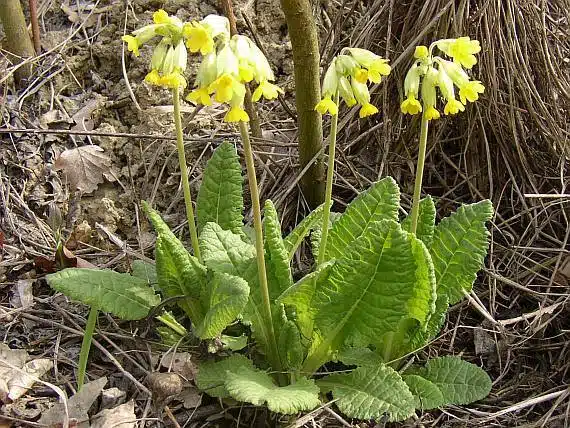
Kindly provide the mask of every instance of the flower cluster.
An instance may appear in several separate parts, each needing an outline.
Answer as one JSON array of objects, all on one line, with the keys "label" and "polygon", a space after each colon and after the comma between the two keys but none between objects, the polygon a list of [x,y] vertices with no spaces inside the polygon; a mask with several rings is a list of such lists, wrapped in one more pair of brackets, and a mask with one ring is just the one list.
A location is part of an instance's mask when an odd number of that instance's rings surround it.
[{"label": "flower cluster", "polygon": [[275,99],[283,90],[270,82],[274,80],[274,75],[266,58],[259,48],[247,36],[237,35],[230,37],[228,18],[216,15],[209,15],[202,20],[184,23],[176,17],[169,16],[165,11],[159,10],[153,14],[153,23],[137,30],[130,35],[123,36],[123,41],[127,42],[128,50],[138,56],[140,47],[157,36],[163,37],[154,49],[151,61],[151,70],[144,79],[149,83],[167,88],[185,88],[187,84],[183,74],[186,69],[188,50],[192,53],[200,53],[203,57],[196,77],[195,88],[186,98],[198,104],[212,105],[212,95],[216,102],[229,104],[230,109],[223,120],[229,122],[248,121],[249,118],[243,107],[246,90],[245,84],[254,81],[258,84],[253,94],[253,101],[258,101],[263,97],[267,99]]},{"label": "flower cluster", "polygon": [[[416,60],[407,73],[404,83],[405,100],[401,104],[401,112],[413,115],[423,111],[427,120],[440,119],[440,112],[436,109],[437,95],[437,87],[446,101],[443,114],[452,115],[465,110],[466,103],[476,101],[485,88],[480,81],[472,81],[464,69],[471,69],[477,62],[475,55],[481,50],[479,42],[468,37],[461,37],[457,39],[447,39],[434,42],[429,49],[425,46],[417,46],[414,55]],[[438,56],[431,56],[435,47],[454,60],[452,62]],[[459,100],[455,97],[455,87],[459,88]]]},{"label": "flower cluster", "polygon": [[342,98],[348,107],[352,107],[358,103],[361,107],[359,113],[361,118],[377,113],[378,109],[370,103],[370,94],[366,82],[379,83],[382,77],[389,74],[391,70],[387,60],[367,50],[356,48],[344,48],[338,56],[333,59],[325,74],[322,91],[323,99],[316,105],[315,110],[322,114],[329,113],[333,115],[338,114],[338,105],[333,99]]},{"label": "flower cluster", "polygon": [[241,35],[235,35],[230,38],[229,32],[219,34],[214,36],[216,48],[204,56],[196,77],[195,84],[196,88],[188,95],[187,99],[196,103],[206,105],[212,105],[212,96],[216,102],[229,104],[230,109],[223,120],[229,122],[248,121],[249,117],[243,108],[244,98],[246,91],[245,84],[254,81],[258,84],[251,99],[258,102],[262,96],[269,100],[277,98],[278,93],[283,93],[282,89],[271,83],[274,79],[274,75],[266,58],[259,48],[248,37]]}]

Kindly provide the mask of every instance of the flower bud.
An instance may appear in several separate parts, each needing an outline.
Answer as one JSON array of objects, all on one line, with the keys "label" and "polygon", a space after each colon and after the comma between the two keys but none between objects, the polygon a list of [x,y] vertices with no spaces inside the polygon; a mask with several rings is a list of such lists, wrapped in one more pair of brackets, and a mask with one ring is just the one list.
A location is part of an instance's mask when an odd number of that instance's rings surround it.
[{"label": "flower bud", "polygon": [[417,98],[419,89],[420,79],[420,69],[416,62],[409,70],[406,75],[404,82],[404,92],[406,96],[412,96],[413,98]]},{"label": "flower bud", "polygon": [[453,82],[443,68],[438,71],[438,81],[437,83],[440,89],[443,96],[446,100],[450,100],[455,99],[455,95]]},{"label": "flower bud", "polygon": [[328,68],[325,74],[323,82],[322,91],[324,97],[328,96],[331,97],[336,93],[338,87],[339,77],[337,73],[337,69],[336,64],[337,59],[335,58],[331,63]]},{"label": "flower bud", "polygon": [[414,58],[419,59],[424,59],[428,58],[429,54],[429,51],[427,47],[422,45],[418,45],[420,46],[416,46],[414,54]]},{"label": "flower bud", "polygon": [[167,53],[169,48],[169,44],[162,41],[155,47],[151,60],[151,69],[162,70],[163,64]]},{"label": "flower bud", "polygon": [[216,79],[217,75],[217,56],[215,51],[206,55],[203,59],[198,70],[196,77],[196,86],[200,88],[202,87],[206,87],[212,83]]},{"label": "flower bud", "polygon": [[349,81],[346,77],[342,76],[339,80],[338,88],[340,97],[344,100],[348,107],[352,107],[356,104],[356,100],[354,95],[353,90]]},{"label": "flower bud", "polygon": [[355,98],[358,103],[364,106],[370,103],[370,94],[367,85],[359,82],[355,79],[351,79],[351,85],[353,92]]},{"label": "flower bud", "polygon": [[225,74],[236,76],[239,74],[239,63],[238,59],[231,48],[230,44],[226,43],[224,47],[222,47],[218,53],[217,58],[217,77],[221,76]]},{"label": "flower bud", "polygon": [[354,75],[355,73],[360,67],[358,63],[352,56],[346,55],[339,55],[336,59],[336,70],[338,74],[346,76],[350,75]]},{"label": "flower bud", "polygon": [[211,33],[211,37],[216,38],[217,36],[224,35],[229,38],[230,33],[229,22],[226,17],[213,14],[210,14],[203,19],[203,20],[199,22],[205,26],[209,27]]},{"label": "flower bud", "polygon": [[428,106],[435,106],[437,100],[436,87],[438,80],[438,72],[435,68],[430,66],[427,70],[426,74],[423,79],[421,87],[421,95],[424,105]]}]

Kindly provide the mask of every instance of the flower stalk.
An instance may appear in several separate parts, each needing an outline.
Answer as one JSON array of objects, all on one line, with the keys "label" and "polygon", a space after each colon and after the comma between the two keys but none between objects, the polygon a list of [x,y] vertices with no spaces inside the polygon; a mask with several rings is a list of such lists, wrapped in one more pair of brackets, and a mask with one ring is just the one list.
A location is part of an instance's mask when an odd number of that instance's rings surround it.
[{"label": "flower stalk", "polygon": [[174,109],[174,119],[176,131],[176,140],[179,163],[181,174],[181,182],[183,190],[185,204],[188,224],[190,232],[191,242],[195,257],[201,262],[202,261],[201,256],[195,219],[189,182],[183,137],[183,132],[181,120],[179,87],[174,87],[172,90],[173,103]]},{"label": "flower stalk", "polygon": [[248,180],[252,204],[254,229],[255,233],[255,242],[259,281],[263,304],[263,315],[269,335],[268,352],[268,358],[273,370],[280,371],[281,367],[273,321],[265,261],[265,254],[260,202],[253,153],[246,123],[245,121],[239,121],[239,128],[244,150],[244,154]]},{"label": "flower stalk", "polygon": [[415,234],[417,230],[417,226],[419,215],[419,205],[421,194],[426,153],[427,145],[427,140],[429,121],[424,110],[422,115],[418,159],[416,167],[416,173],[414,185],[414,190],[411,214],[411,227],[410,232]]},{"label": "flower stalk", "polygon": [[[319,248],[317,265],[322,264],[325,260],[325,256],[329,227],[330,213],[332,206],[332,192],[334,173],[334,168],[336,145],[338,114],[336,114],[331,116],[331,124],[329,138],[329,148],[327,170],[324,207],[322,221],[322,233]],[[338,106],[339,100],[339,95],[338,90],[334,96],[334,101]]]}]

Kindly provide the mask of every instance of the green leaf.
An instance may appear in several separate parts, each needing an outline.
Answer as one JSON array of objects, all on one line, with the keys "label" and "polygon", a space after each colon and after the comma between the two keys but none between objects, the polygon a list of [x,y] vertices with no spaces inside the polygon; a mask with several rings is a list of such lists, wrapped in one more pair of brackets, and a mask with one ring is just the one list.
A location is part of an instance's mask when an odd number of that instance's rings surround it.
[{"label": "green leaf", "polygon": [[132,275],[139,278],[146,280],[149,285],[156,285],[158,280],[157,281],[157,277],[156,268],[154,264],[148,263],[142,260],[134,260],[131,267],[132,269]]},{"label": "green leaf", "polygon": [[426,326],[420,326],[412,333],[410,341],[410,347],[407,351],[414,351],[419,349],[426,345],[431,340],[437,336],[445,322],[447,311],[449,306],[448,303],[447,296],[441,294],[437,299],[435,305],[435,311],[431,315]]},{"label": "green leaf", "polygon": [[247,345],[248,338],[246,334],[241,334],[243,335],[237,337],[233,336],[225,335],[221,335],[220,339],[223,345],[224,350],[228,349],[232,351],[238,351],[245,348]]},{"label": "green leaf", "polygon": [[442,406],[444,403],[444,398],[440,389],[432,382],[420,376],[411,374],[409,375],[402,375],[404,381],[405,381],[414,397],[415,401],[415,406],[417,409],[428,410]]},{"label": "green leaf", "polygon": [[255,247],[252,245],[243,241],[240,235],[227,230],[223,230],[217,223],[206,223],[199,238],[202,255],[204,262],[209,269],[214,271],[228,274],[238,276],[246,280],[250,286],[257,282],[257,271]]},{"label": "green leaf", "polygon": [[223,398],[230,396],[225,386],[228,371],[237,371],[242,367],[253,369],[253,362],[246,357],[240,354],[232,354],[230,357],[217,361],[208,361],[199,364],[197,374],[195,378],[196,386],[203,391],[212,397]]},{"label": "green leaf", "polygon": [[202,288],[206,282],[206,268],[194,257],[188,252],[180,240],[173,234],[168,226],[162,219],[159,214],[143,201],[142,206],[158,235],[155,247],[156,265],[156,270],[158,286],[166,297],[187,296],[193,299],[199,299]]},{"label": "green leaf", "polygon": [[353,201],[348,206],[345,211],[339,219],[335,221],[330,231],[327,243],[325,260],[329,260],[342,257],[348,248],[372,223],[384,220],[389,220],[398,221],[399,200],[400,196],[399,189],[395,181],[391,177],[387,177],[375,183],[368,189],[362,193]]},{"label": "green leaf", "polygon": [[454,404],[459,405],[468,404],[486,397],[492,389],[492,382],[487,373],[479,367],[454,356],[446,356],[429,360],[425,368],[419,374],[437,386],[443,394],[443,399],[445,404]]},{"label": "green leaf", "polygon": [[381,365],[360,367],[349,373],[328,375],[317,382],[323,393],[331,391],[338,407],[346,416],[361,419],[379,419],[387,412],[391,421],[401,421],[411,416],[414,412],[415,406],[414,398],[407,386],[398,373],[388,366],[381,364]]},{"label": "green leaf", "polygon": [[[428,195],[425,199],[420,200],[419,207],[418,223],[417,224],[416,237],[422,241],[429,250],[433,240],[435,226],[436,210],[432,197]],[[411,227],[411,214],[402,221],[402,228],[409,232]]]},{"label": "green leaf", "polygon": [[283,365],[283,370],[295,369],[299,369],[305,356],[305,349],[302,344],[299,330],[296,324],[290,320],[286,320],[279,331],[278,344],[278,348],[280,355],[280,359]]},{"label": "green leaf", "polygon": [[237,234],[241,233],[241,229],[243,222],[243,183],[242,172],[239,157],[234,146],[224,141],[214,152],[205,169],[201,186],[198,194],[196,207],[198,231],[201,231],[208,222],[217,223],[224,230],[230,230]]},{"label": "green leaf", "polygon": [[297,323],[303,337],[308,338],[312,337],[314,323],[315,309],[312,303],[315,293],[316,288],[318,283],[324,283],[330,272],[334,262],[328,262],[317,267],[317,270],[308,274],[302,278],[296,283],[283,292],[277,299],[277,303],[281,303],[295,307],[295,315]]},{"label": "green leaf", "polygon": [[492,204],[488,199],[474,204],[461,206],[456,212],[441,221],[436,228],[433,242],[430,251],[434,263],[438,295],[445,294],[448,298],[451,305],[456,303],[464,297],[464,292],[469,292],[476,278],[477,273],[483,266],[488,246],[488,239],[489,233],[486,227],[485,223],[491,219],[493,214]]},{"label": "green leaf", "polygon": [[70,268],[46,276],[47,283],[54,289],[73,299],[106,312],[109,312],[124,320],[137,320],[146,317],[152,307],[160,304],[160,298],[148,284],[146,280],[129,275],[108,270]]},{"label": "green leaf", "polygon": [[265,204],[263,225],[264,227],[265,249],[266,254],[265,261],[267,268],[268,282],[271,301],[276,299],[281,293],[293,284],[289,256],[285,248],[282,237],[281,228],[277,212],[272,202],[268,199]]},{"label": "green leaf", "polygon": [[284,245],[287,252],[289,260],[291,261],[296,251],[310,231],[322,220],[323,205],[321,205],[314,210],[297,225],[284,240]]},{"label": "green leaf", "polygon": [[251,367],[242,367],[235,371],[233,370],[227,372],[227,379],[225,385],[227,390],[234,399],[260,406],[266,403],[269,410],[274,412],[286,414],[291,414],[303,411],[309,411],[320,405],[319,395],[318,397],[319,389],[313,381],[305,378],[299,378],[295,383],[282,387],[277,386],[272,379],[267,373]]},{"label": "green leaf", "polygon": [[202,299],[202,305],[207,311],[202,322],[196,326],[195,334],[202,339],[214,338],[220,335],[224,329],[236,319],[241,313],[247,303],[250,289],[246,281],[239,277],[223,273],[214,272],[213,277],[204,291]]},{"label": "green leaf", "polygon": [[[310,240],[311,248],[314,259],[318,259],[318,255],[322,236],[322,222],[315,224],[310,236]],[[334,212],[330,212],[329,219],[329,230],[333,225],[342,215],[342,213]]]},{"label": "green leaf", "polygon": [[348,366],[370,366],[375,367],[382,363],[382,359],[380,355],[376,352],[372,351],[370,348],[362,347],[354,348],[356,347],[345,347],[340,353],[337,358],[337,360]]},{"label": "green leaf", "polygon": [[419,242],[413,235],[402,231],[400,225],[393,221],[383,221],[370,224],[375,233],[362,235],[347,249],[343,258],[337,260],[324,284],[317,287],[313,304],[316,309],[315,324],[325,339],[325,343],[340,345],[366,346],[379,340],[385,333],[397,331],[402,317],[413,317],[422,323],[426,321],[431,309],[431,295],[420,295],[423,290],[429,289],[429,285],[422,283],[427,280],[425,261],[420,259],[421,254],[414,250]]}]

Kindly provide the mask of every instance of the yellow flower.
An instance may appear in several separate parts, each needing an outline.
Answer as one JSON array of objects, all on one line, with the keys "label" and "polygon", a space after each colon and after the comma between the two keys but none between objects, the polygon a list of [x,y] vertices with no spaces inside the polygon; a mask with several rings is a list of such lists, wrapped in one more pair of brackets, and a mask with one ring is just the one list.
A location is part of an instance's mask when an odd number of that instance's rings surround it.
[{"label": "yellow flower", "polygon": [[244,62],[240,62],[240,63],[238,67],[239,72],[238,72],[240,80],[240,81],[245,82],[249,82],[253,80],[254,76],[254,72],[250,65]]},{"label": "yellow flower", "polygon": [[140,46],[136,37],[134,37],[131,35],[124,35],[123,37],[122,35],[122,40],[127,43],[128,52],[129,51],[133,52],[135,56],[139,56],[139,48]]},{"label": "yellow flower", "polygon": [[387,64],[387,60],[380,58],[370,64],[368,68],[368,78],[371,82],[376,83],[381,83],[381,76],[385,76],[389,75],[391,71],[391,67]]},{"label": "yellow flower", "polygon": [[153,22],[156,24],[166,24],[170,23],[170,17],[169,17],[167,12],[161,9],[160,9],[153,13]]},{"label": "yellow flower", "polygon": [[176,71],[173,72],[162,76],[159,81],[159,86],[167,88],[176,88],[180,87],[185,88],[187,85],[186,80],[183,75]]},{"label": "yellow flower", "polygon": [[429,51],[427,47],[422,45],[418,45],[420,46],[416,46],[414,54],[414,58],[419,59],[423,59],[428,57],[429,53]]},{"label": "yellow flower", "polygon": [[328,112],[332,115],[337,115],[338,113],[338,107],[334,101],[333,102],[331,98],[332,97],[328,96],[324,98],[315,106],[315,110],[324,115]]},{"label": "yellow flower", "polygon": [[461,37],[456,39],[449,44],[448,50],[443,52],[454,58],[454,61],[459,63],[467,69],[470,69],[478,62],[474,54],[479,53],[481,49],[479,41],[470,39],[469,37]]},{"label": "yellow flower", "polygon": [[440,114],[439,111],[434,108],[434,106],[428,106],[424,114],[425,114],[425,118],[428,120],[438,119],[440,118]]},{"label": "yellow flower", "polygon": [[464,105],[459,101],[455,99],[450,99],[446,104],[444,108],[444,114],[448,115],[452,115],[456,114],[460,111],[464,112],[465,108]]},{"label": "yellow flower", "polygon": [[234,106],[230,108],[230,109],[226,114],[224,118],[224,121],[229,122],[241,122],[239,121],[247,122],[249,121],[249,117],[246,111],[240,106]]},{"label": "yellow flower", "polygon": [[232,76],[228,74],[223,74],[208,86],[208,92],[211,93],[215,92],[215,100],[220,103],[224,103],[228,102],[236,95],[240,95],[245,93],[245,88],[243,84],[239,82]]},{"label": "yellow flower", "polygon": [[161,77],[156,69],[154,69],[145,76],[144,81],[150,84],[159,86],[160,79]]},{"label": "yellow flower", "polygon": [[466,101],[472,102],[476,101],[479,97],[479,93],[483,93],[485,89],[484,85],[479,81],[471,81],[460,87],[459,95],[462,103],[466,105]]},{"label": "yellow flower", "polygon": [[359,112],[359,117],[362,118],[378,113],[378,109],[372,104],[368,103],[363,105]]},{"label": "yellow flower", "polygon": [[189,101],[191,101],[197,104],[200,104],[208,106],[212,105],[211,97],[210,96],[208,92],[207,88],[199,88],[190,92],[186,98]]},{"label": "yellow flower", "polygon": [[202,55],[206,55],[214,50],[214,41],[208,29],[200,23],[196,22],[184,24],[183,33],[184,37],[186,40],[186,45],[191,52],[195,53],[199,51]]},{"label": "yellow flower", "polygon": [[283,90],[276,85],[272,84],[265,80],[263,80],[255,90],[252,96],[252,100],[255,102],[259,101],[262,96],[268,100],[272,100],[277,98],[279,93],[283,94]]},{"label": "yellow flower", "polygon": [[366,69],[359,69],[355,72],[354,77],[359,83],[366,83],[369,77],[368,73]]},{"label": "yellow flower", "polygon": [[413,115],[418,113],[422,111],[422,107],[420,103],[413,95],[409,95],[408,98],[401,103],[401,109],[402,113],[407,114]]}]

